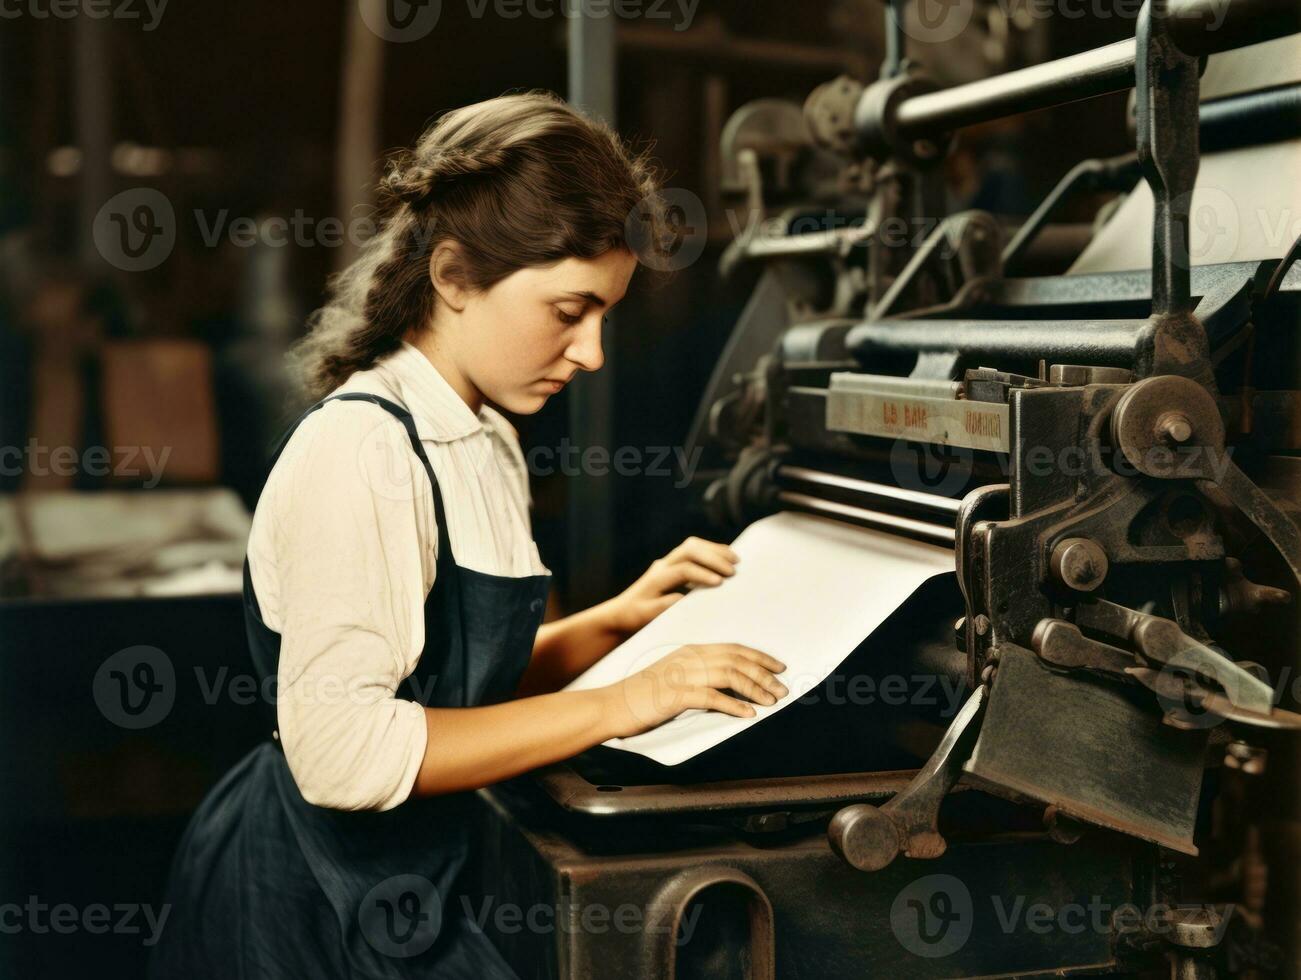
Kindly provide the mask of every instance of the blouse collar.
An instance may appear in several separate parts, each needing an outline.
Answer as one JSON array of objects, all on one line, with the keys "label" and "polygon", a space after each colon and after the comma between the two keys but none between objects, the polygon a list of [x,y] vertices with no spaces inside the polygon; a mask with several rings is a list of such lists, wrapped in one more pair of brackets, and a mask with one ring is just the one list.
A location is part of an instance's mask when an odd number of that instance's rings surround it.
[{"label": "blouse collar", "polygon": [[485,404],[476,415],[425,355],[407,341],[403,341],[400,347],[375,367],[388,372],[420,428],[425,430],[435,441],[448,442],[464,438],[486,428],[495,432],[504,421],[500,414]]}]

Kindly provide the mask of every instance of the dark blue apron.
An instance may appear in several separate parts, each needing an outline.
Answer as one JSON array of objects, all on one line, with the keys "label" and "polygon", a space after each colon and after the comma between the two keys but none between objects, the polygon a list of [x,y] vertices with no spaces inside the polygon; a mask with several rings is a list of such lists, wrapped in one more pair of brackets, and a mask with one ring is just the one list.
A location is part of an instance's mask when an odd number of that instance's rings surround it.
[{"label": "dark blue apron", "polygon": [[[239,762],[206,797],[189,825],[174,860],[168,892],[169,918],[151,962],[151,977],[184,980],[258,978],[461,978],[486,980],[514,974],[465,912],[474,906],[461,891],[457,880],[471,846],[476,801],[472,792],[409,800],[391,810],[355,812],[324,809],[305,802],[273,737]],[[488,575],[455,564],[440,490],[409,411],[378,396],[356,393],[325,400],[366,400],[387,410],[403,424],[431,483],[439,534],[435,583],[425,603],[425,645],[415,670],[398,691],[398,696],[439,708],[474,705],[510,699],[527,665],[545,604],[550,575],[516,578]],[[247,633],[255,669],[264,678],[276,676],[280,637],[262,622],[247,562],[244,567],[244,601]],[[276,449],[272,466],[297,426],[295,422]]]}]

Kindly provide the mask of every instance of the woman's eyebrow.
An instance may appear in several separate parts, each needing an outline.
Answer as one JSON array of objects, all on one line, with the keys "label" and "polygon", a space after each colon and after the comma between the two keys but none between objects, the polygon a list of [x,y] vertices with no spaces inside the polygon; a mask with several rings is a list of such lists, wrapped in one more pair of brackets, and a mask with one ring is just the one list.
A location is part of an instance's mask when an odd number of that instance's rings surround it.
[{"label": "woman's eyebrow", "polygon": [[607,305],[605,300],[594,292],[588,291],[568,291],[565,295],[577,296],[593,303],[598,307],[604,307]]}]

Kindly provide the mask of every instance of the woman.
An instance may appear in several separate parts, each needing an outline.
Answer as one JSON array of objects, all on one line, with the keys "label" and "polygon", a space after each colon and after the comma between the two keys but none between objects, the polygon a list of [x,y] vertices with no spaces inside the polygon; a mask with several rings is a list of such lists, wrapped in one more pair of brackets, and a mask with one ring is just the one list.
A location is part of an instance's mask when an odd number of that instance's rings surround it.
[{"label": "woman", "polygon": [[521,415],[536,412],[579,371],[600,368],[602,316],[624,296],[637,261],[624,238],[627,215],[657,198],[648,162],[630,156],[615,134],[547,93],[501,97],[446,114],[387,173],[388,220],[358,261],[339,276],[297,354],[318,401],[283,440],[255,512],[245,571],[246,620],[255,665],[279,685],[268,741],[237,764],[202,804],[182,842],[172,871],[170,919],[151,966],[159,978],[500,977],[512,974],[489,942],[463,916],[457,877],[468,853],[474,789],[568,757],[616,736],[643,732],[693,706],[745,717],[787,693],[773,675],[785,667],[760,652],[731,644],[685,648],[611,688],[576,692],[556,690],[673,602],[682,585],[715,585],[731,574],[737,557],[723,545],[691,539],[679,546],[618,598],[539,628],[549,580],[529,531],[527,477],[517,436],[492,404]]}]

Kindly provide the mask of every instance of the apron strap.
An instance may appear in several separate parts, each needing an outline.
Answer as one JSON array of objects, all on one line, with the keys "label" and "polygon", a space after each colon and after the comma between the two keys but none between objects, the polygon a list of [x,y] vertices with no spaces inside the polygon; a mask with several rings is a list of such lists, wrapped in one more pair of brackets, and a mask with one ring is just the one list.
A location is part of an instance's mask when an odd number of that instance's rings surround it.
[{"label": "apron strap", "polygon": [[366,401],[383,408],[400,421],[406,430],[413,449],[425,470],[431,483],[438,536],[437,566],[441,567],[445,561],[454,564],[444,505],[438,481],[417,432],[413,416],[406,408],[392,401],[371,393],[355,392],[335,395],[322,400],[308,408],[283,435],[274,449],[268,470],[273,469],[292,435],[302,421],[330,401]]},{"label": "apron strap", "polygon": [[[406,430],[413,449],[425,470],[431,484],[438,535],[438,550],[436,560],[436,577],[444,583],[443,588],[451,589],[458,609],[462,604],[458,577],[451,545],[444,504],[439,484],[429,459],[422,445],[411,413],[403,406],[377,395],[360,392],[335,395],[322,400],[308,408],[283,435],[274,449],[268,471],[274,467],[293,433],[304,419],[330,401],[366,401],[381,407],[401,422]],[[246,555],[243,568],[245,598],[261,622],[261,613],[253,587],[249,563]],[[460,654],[463,679],[467,677],[465,626],[463,612],[460,618]],[[462,705],[466,704],[464,682],[462,688]]]},{"label": "apron strap", "polygon": [[379,396],[367,393],[347,393],[328,398],[314,406],[312,410],[331,400],[356,401],[367,401],[382,407],[400,421],[406,429],[413,449],[426,471],[432,488],[438,532],[438,553],[436,559],[437,578],[443,582],[442,587],[450,590],[458,609],[461,674],[461,704],[466,707],[468,677],[467,644],[465,633],[465,618],[458,574],[451,548],[450,538],[441,491],[431,464],[418,436],[413,416],[406,408]]}]

